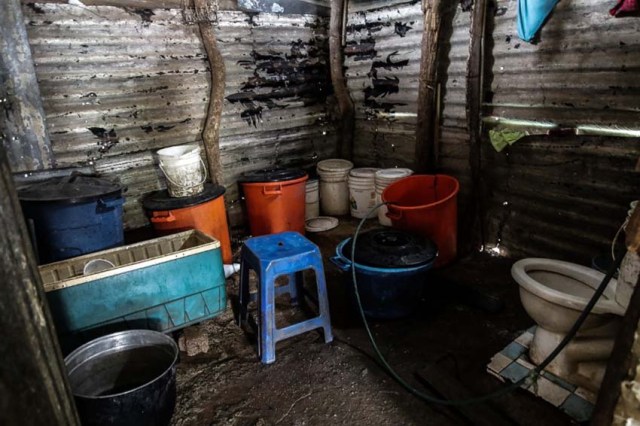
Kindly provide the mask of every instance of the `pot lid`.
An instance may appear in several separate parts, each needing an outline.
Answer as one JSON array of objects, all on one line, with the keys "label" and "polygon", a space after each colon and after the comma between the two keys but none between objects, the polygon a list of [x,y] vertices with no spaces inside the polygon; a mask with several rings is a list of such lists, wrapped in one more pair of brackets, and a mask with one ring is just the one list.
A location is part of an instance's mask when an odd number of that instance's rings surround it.
[{"label": "pot lid", "polygon": [[52,178],[41,182],[35,183],[19,190],[18,195],[21,201],[36,202],[62,202],[71,204],[92,201],[105,197],[120,196],[123,190],[123,186],[106,179],[75,172],[68,176]]},{"label": "pot lid", "polygon": [[347,172],[352,169],[354,165],[351,161],[340,159],[326,159],[328,160],[323,160],[317,163],[317,170],[321,171],[336,172],[342,171]]},{"label": "pot lid", "polygon": [[197,195],[185,197],[171,197],[167,190],[162,190],[153,192],[144,197],[142,203],[145,210],[154,211],[164,211],[180,209],[204,203],[215,199],[223,195],[226,191],[224,187],[207,182],[204,185],[203,191]]},{"label": "pot lid", "polygon": [[349,175],[353,177],[370,178],[374,178],[374,177],[376,173],[379,169],[377,168],[373,168],[366,167],[362,168],[357,168],[351,169]]},{"label": "pot lid", "polygon": [[339,224],[339,220],[335,217],[323,216],[311,218],[305,221],[305,230],[312,233],[325,231],[336,228]]},{"label": "pot lid", "polygon": [[[424,265],[433,261],[437,255],[437,247],[432,241],[400,230],[383,228],[364,232],[358,236],[356,247],[355,262],[362,265],[374,267],[389,268],[415,267]],[[342,248],[342,255],[351,261],[352,238]]]},{"label": "pot lid", "polygon": [[278,182],[292,180],[304,177],[307,173],[299,169],[277,168],[270,168],[268,169],[257,170],[248,172],[242,174],[239,180],[240,183],[250,183],[273,182]]}]

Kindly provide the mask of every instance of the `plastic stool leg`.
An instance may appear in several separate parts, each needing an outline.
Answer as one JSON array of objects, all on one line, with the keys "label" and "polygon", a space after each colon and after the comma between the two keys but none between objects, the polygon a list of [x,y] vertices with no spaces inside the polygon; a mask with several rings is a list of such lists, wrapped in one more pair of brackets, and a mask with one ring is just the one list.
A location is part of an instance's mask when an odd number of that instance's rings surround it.
[{"label": "plastic stool leg", "polygon": [[291,304],[294,306],[298,304],[298,289],[302,284],[303,277],[301,273],[297,272],[295,273],[288,274],[288,280],[289,278],[288,287],[288,291],[290,295],[291,299]]},{"label": "plastic stool leg", "polygon": [[326,290],[326,282],[322,263],[320,263],[318,267],[316,264],[313,268],[316,274],[317,288],[318,294],[319,316],[322,317],[325,343],[329,343],[333,340],[333,336],[331,326],[330,315],[327,291]]},{"label": "plastic stool leg", "polygon": [[250,296],[249,273],[250,269],[248,263],[243,257],[241,260],[240,274],[239,293],[239,306],[237,322],[241,326],[243,321],[246,321],[247,317],[247,311],[248,305],[250,301]]},{"label": "plastic stool leg", "polygon": [[274,331],[276,327],[275,318],[275,277],[267,271],[262,271],[259,284],[260,326],[260,358],[263,363],[268,364],[275,361],[275,348]]}]

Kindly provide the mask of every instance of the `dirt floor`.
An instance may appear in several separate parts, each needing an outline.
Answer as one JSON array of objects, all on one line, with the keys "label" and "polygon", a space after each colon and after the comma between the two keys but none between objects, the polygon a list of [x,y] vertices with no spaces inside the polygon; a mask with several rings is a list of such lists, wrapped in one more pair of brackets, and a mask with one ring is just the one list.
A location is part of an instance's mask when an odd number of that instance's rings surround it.
[{"label": "dirt floor", "polygon": [[[278,343],[275,363],[263,366],[257,358],[254,335],[235,324],[232,306],[237,292],[237,280],[228,280],[229,308],[223,315],[200,325],[208,335],[210,351],[189,358],[183,353],[178,368],[178,400],[172,425],[334,425],[438,425],[481,424],[478,412],[465,412],[427,404],[406,392],[378,367],[364,330],[348,300],[341,275],[329,261],[325,262],[335,340],[326,345],[319,330]],[[508,273],[512,261],[476,254],[430,276],[424,297],[414,315],[406,319],[373,322],[372,327],[384,355],[406,380],[422,391],[427,391],[415,374],[434,367],[452,382],[460,383],[475,395],[499,388],[502,384],[485,370],[490,358],[532,324],[519,302],[518,289]],[[551,405],[522,389],[491,402],[487,408],[508,424],[535,425],[571,425],[571,420]],[[326,257],[332,255],[338,242],[351,235],[355,222],[345,220],[336,230],[308,236],[320,246]],[[285,296],[278,300],[279,320],[288,322],[304,317],[299,309],[291,306]],[[465,285],[496,297],[483,303],[459,285]],[[505,307],[494,313],[500,301]]]}]

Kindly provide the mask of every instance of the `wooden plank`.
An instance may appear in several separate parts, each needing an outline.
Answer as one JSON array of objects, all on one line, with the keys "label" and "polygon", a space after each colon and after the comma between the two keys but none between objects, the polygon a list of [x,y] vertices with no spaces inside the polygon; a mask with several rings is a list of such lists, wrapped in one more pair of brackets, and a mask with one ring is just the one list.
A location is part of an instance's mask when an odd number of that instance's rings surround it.
[{"label": "wooden plank", "polygon": [[[123,7],[137,9],[183,9],[183,0],[81,0],[82,3],[87,6],[104,6]],[[218,0],[218,10],[237,10],[237,4],[235,0]],[[69,4],[69,0],[21,0],[22,4],[46,3]]]},{"label": "wooden plank", "polygon": [[0,346],[0,425],[75,425],[79,424],[55,332],[35,260],[34,254],[16,193],[4,148],[0,146],[0,228],[0,272],[2,276],[2,295],[0,299],[0,326],[2,330],[2,342]]},{"label": "wooden plank", "polygon": [[353,139],[355,123],[355,112],[354,105],[349,93],[344,72],[344,51],[342,46],[344,27],[343,23],[345,19],[344,8],[346,7],[345,0],[331,0],[329,39],[329,47],[331,79],[335,96],[337,100],[340,115],[339,120],[339,135],[338,150],[339,154],[342,158],[351,160],[353,156]]},{"label": "wooden plank", "polygon": [[420,65],[417,110],[415,153],[415,163],[414,168],[416,172],[434,172],[436,168],[436,127],[435,118],[438,100],[436,94],[438,83],[437,76],[439,44],[439,38],[442,16],[442,2],[438,0],[422,0],[424,26],[421,45],[421,60]]}]

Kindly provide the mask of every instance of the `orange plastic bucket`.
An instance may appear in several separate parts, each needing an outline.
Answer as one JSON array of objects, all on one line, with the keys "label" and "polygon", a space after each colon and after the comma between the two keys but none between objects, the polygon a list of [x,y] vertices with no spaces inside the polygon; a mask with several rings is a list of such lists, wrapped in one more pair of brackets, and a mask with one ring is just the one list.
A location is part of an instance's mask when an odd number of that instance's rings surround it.
[{"label": "orange plastic bucket", "polygon": [[308,176],[304,171],[292,169],[271,169],[251,172],[243,174],[240,180],[245,199],[250,231],[253,236],[265,235],[287,231],[294,231],[304,234],[305,230],[305,215],[306,183]]},{"label": "orange plastic bucket", "polygon": [[439,252],[435,267],[446,265],[456,258],[457,250],[457,196],[459,189],[459,182],[454,178],[447,175],[414,175],[399,180],[388,186],[382,193],[383,202],[389,202],[387,216],[391,219],[393,227],[416,233],[434,241],[438,247]]},{"label": "orange plastic bucket", "polygon": [[216,186],[210,183],[205,183],[203,192],[195,196],[175,198],[170,196],[166,190],[153,192],[144,198],[143,206],[155,231],[159,235],[166,235],[180,232],[191,229],[197,229],[215,238],[220,241],[223,261],[227,264],[232,263],[232,255],[227,218],[223,194],[226,188],[220,186]]}]

